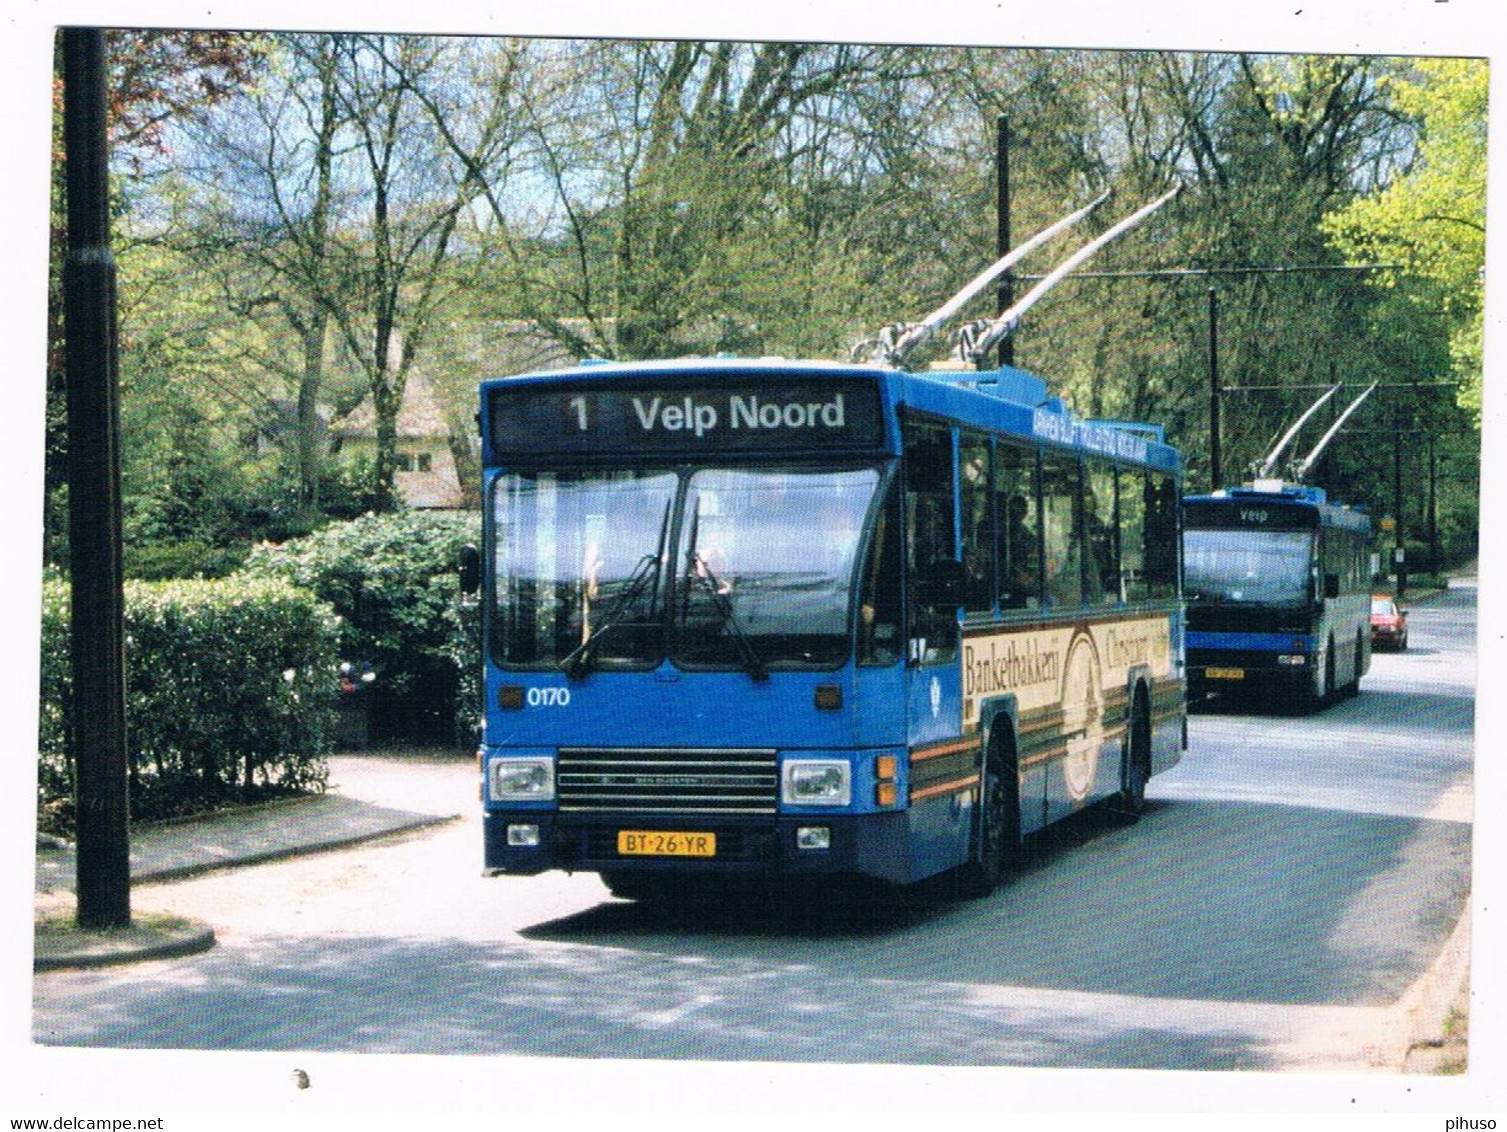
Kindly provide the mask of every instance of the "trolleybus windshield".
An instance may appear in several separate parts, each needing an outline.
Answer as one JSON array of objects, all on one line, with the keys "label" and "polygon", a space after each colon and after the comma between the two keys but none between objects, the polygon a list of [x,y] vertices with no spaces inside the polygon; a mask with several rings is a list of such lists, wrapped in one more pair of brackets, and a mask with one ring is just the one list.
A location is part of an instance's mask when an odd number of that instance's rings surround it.
[{"label": "trolleybus windshield", "polygon": [[1212,604],[1238,603],[1277,606],[1298,606],[1309,600],[1313,536],[1309,531],[1186,528],[1184,539],[1185,598],[1191,603]]},{"label": "trolleybus windshield", "polygon": [[561,668],[577,676],[597,668],[648,668],[668,657],[686,668],[744,669],[759,677],[770,668],[832,668],[849,657],[853,579],[864,526],[881,475],[875,466],[835,469],[720,467],[650,470],[521,471],[502,474],[493,485],[494,646],[498,663],[515,668]]}]

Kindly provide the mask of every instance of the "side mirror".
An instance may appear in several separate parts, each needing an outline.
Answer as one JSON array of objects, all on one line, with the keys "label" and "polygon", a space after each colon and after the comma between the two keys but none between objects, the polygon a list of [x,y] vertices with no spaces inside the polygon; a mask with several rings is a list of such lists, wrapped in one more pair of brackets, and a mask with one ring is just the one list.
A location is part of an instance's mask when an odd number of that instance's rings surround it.
[{"label": "side mirror", "polygon": [[458,566],[459,586],[462,595],[473,596],[479,592],[481,584],[481,558],[478,550],[473,544],[460,547]]},{"label": "side mirror", "polygon": [[965,571],[962,563],[954,559],[935,559],[925,568],[925,572],[916,579],[917,600],[923,605],[934,608],[955,607],[963,605],[965,588]]},{"label": "side mirror", "polygon": [[1325,573],[1323,580],[1323,584],[1324,598],[1331,599],[1339,597],[1340,593],[1340,581],[1338,573]]}]

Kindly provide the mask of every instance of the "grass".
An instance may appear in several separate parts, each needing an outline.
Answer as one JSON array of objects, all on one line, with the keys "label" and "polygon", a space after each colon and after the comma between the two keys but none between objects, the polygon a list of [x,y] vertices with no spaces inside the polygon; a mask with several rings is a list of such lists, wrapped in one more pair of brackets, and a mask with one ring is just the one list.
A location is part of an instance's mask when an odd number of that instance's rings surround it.
[{"label": "grass", "polygon": [[35,922],[36,936],[58,937],[70,935],[86,935],[106,938],[122,935],[127,932],[170,933],[186,930],[191,927],[190,922],[180,917],[159,913],[134,914],[127,925],[93,929],[82,928],[77,924],[75,909],[57,907],[38,911]]}]

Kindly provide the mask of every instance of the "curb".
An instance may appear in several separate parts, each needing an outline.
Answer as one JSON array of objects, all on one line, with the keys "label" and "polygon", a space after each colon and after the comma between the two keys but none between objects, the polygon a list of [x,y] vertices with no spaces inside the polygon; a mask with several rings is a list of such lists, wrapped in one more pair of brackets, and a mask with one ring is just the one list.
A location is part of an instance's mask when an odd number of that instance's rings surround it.
[{"label": "curb", "polygon": [[[146,851],[146,861],[132,861],[131,878],[132,885],[171,882],[227,868],[256,865],[305,854],[342,849],[396,835],[401,835],[462,819],[460,814],[421,814],[367,806],[362,808],[370,815],[361,828],[339,830],[324,836],[315,828],[257,836],[253,842],[222,853],[205,852],[203,846],[186,846],[175,851]],[[71,891],[70,847],[51,859],[50,869],[62,869],[59,876],[42,876],[42,850],[38,850],[38,891]],[[304,804],[279,802],[274,806],[302,809]],[[265,814],[265,809],[257,806],[244,813]],[[209,828],[218,823],[215,818],[200,824]],[[194,823],[185,822],[176,828],[190,829]],[[139,843],[132,845],[134,858]],[[221,816],[220,823],[234,819]]]},{"label": "curb", "polygon": [[34,930],[33,972],[37,973],[71,969],[89,969],[128,963],[181,957],[209,950],[217,942],[213,929],[203,924],[183,922],[182,926],[156,927],[135,924],[123,929],[92,932],[77,929],[60,932],[45,932],[39,927]]},{"label": "curb", "polygon": [[[137,921],[125,928],[96,931],[82,930],[40,908],[34,924],[33,973],[86,969],[188,956],[209,950],[217,943],[213,928],[206,924],[179,920],[164,924]],[[184,879],[219,870],[249,866],[347,848],[458,821],[462,815],[413,815],[402,821],[390,821],[380,826],[334,837],[307,839],[216,859],[211,858],[132,871],[132,887]],[[48,889],[45,893],[62,893],[67,889]],[[43,900],[45,890],[38,890],[38,899]]]},{"label": "curb", "polygon": [[223,820],[227,821],[277,810],[319,803],[335,794],[327,790],[273,798],[247,804],[234,804],[204,811],[151,820],[141,824],[156,829],[169,829]]},{"label": "curb", "polygon": [[1438,955],[1425,973],[1396,1004],[1397,1030],[1394,1047],[1401,1046],[1400,1056],[1395,1056],[1395,1069],[1404,1073],[1408,1055],[1420,1047],[1431,1047],[1442,1043],[1445,1022],[1453,1006],[1465,987],[1470,973],[1473,908],[1467,903],[1453,931]]},{"label": "curb", "polygon": [[198,861],[188,864],[144,869],[133,874],[132,883],[142,885],[175,881],[225,869],[257,865],[321,852],[337,850],[460,820],[461,814],[418,817],[410,821],[348,836],[269,849],[219,860]]}]

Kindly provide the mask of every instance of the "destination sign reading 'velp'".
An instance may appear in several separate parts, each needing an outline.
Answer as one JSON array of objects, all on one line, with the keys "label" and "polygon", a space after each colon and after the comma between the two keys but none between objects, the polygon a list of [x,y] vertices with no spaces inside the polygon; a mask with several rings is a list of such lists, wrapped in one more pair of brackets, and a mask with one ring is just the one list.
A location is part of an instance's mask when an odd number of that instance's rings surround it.
[{"label": "destination sign reading 'velp'", "polygon": [[1202,501],[1190,501],[1185,506],[1185,525],[1191,528],[1207,529],[1310,530],[1319,525],[1319,513],[1313,506],[1285,501],[1250,501],[1235,499],[1213,503]]},{"label": "destination sign reading 'velp'", "polygon": [[531,385],[493,389],[490,407],[493,445],[501,453],[595,453],[630,452],[793,451],[801,449],[871,449],[881,444],[884,434],[876,385],[863,380],[809,378],[774,382],[733,382],[710,385],[577,385],[562,387]]}]

